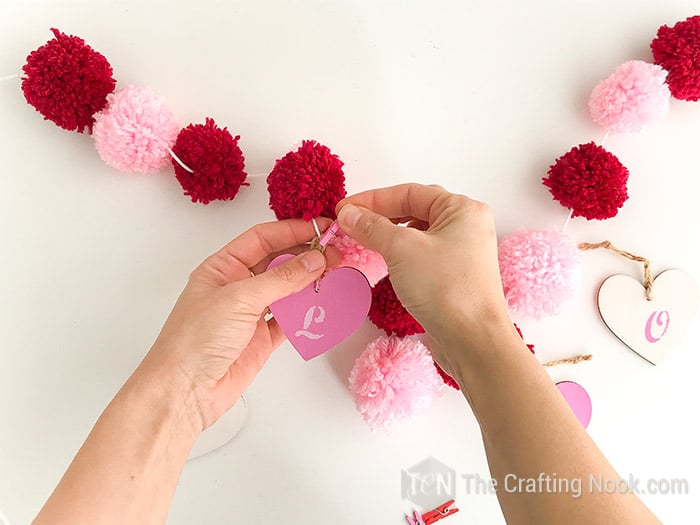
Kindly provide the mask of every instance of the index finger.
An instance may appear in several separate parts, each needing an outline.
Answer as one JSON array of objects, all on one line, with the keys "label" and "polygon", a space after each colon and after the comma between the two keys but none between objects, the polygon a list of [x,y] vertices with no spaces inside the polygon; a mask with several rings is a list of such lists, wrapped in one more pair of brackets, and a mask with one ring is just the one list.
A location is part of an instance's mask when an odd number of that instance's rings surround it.
[{"label": "index finger", "polygon": [[366,191],[341,200],[336,207],[337,214],[344,205],[349,204],[361,206],[369,209],[376,213],[391,219],[401,219],[406,220],[415,219],[430,223],[434,220],[437,208],[436,204],[450,195],[444,188],[436,185],[427,186],[415,183],[408,183],[395,186]]},{"label": "index finger", "polygon": [[[243,266],[248,269],[252,268],[271,254],[286,250],[309,241],[316,236],[315,230],[312,223],[299,219],[290,219],[281,221],[259,224],[249,229],[231,241],[221,249],[209,257],[204,264],[214,269],[227,282],[234,280]],[[316,221],[321,231],[325,230],[331,223],[331,219],[317,218]]]}]

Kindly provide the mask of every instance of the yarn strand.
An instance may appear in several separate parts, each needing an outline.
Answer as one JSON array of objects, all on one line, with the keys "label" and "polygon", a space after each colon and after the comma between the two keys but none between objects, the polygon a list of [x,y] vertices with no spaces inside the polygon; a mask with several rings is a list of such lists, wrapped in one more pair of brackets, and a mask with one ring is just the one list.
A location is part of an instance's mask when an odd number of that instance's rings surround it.
[{"label": "yarn strand", "polygon": [[615,246],[608,240],[597,243],[582,243],[579,245],[579,249],[584,250],[592,250],[602,248],[610,250],[620,255],[633,261],[643,263],[644,271],[643,269],[644,277],[643,285],[645,289],[645,294],[648,301],[652,301],[652,293],[653,279],[651,275],[650,265],[650,261],[645,258],[620,249]]},{"label": "yarn strand", "polygon": [[10,80],[17,78],[19,78],[19,73],[15,73],[10,75],[0,77],[0,82],[2,82]]},{"label": "yarn strand", "polygon": [[193,173],[193,170],[186,165],[174,152],[172,149],[168,147],[167,150],[168,152],[175,161],[184,169],[189,173]]},{"label": "yarn strand", "polygon": [[573,357],[554,360],[543,363],[543,367],[551,367],[564,364],[576,364],[587,361],[591,360],[593,356],[590,354],[581,354]]},{"label": "yarn strand", "polygon": [[565,233],[566,230],[572,218],[573,214],[573,209],[570,209],[569,213],[562,228],[562,229],[561,233]]}]

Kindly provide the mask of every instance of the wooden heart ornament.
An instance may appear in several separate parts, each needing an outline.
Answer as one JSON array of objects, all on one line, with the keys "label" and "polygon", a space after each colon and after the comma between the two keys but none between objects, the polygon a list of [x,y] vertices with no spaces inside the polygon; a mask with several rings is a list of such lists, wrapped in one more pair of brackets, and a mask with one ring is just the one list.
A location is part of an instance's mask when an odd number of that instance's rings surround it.
[{"label": "wooden heart ornament", "polygon": [[[367,316],[371,303],[371,289],[367,278],[358,269],[347,267],[339,267],[328,272],[317,285],[313,283],[301,291],[271,304],[270,309],[278,324],[293,346],[304,360],[309,360],[325,352],[338,344],[354,333]],[[292,258],[292,255],[285,254],[274,259],[269,265],[268,269],[279,265]]]},{"label": "wooden heart ornament", "polygon": [[695,317],[700,300],[697,285],[689,275],[679,270],[672,269],[662,272],[653,281],[651,300],[647,300],[644,287],[635,279],[626,275],[613,275],[604,281],[598,292],[598,305],[601,317],[611,332],[627,346],[643,358],[653,364],[659,363],[671,349],[679,344]]}]

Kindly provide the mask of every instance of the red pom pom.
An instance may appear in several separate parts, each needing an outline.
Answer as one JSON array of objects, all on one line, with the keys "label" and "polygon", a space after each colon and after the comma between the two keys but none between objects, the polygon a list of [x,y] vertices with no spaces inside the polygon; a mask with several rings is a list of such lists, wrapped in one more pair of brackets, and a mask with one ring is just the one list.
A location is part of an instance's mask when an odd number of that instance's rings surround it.
[{"label": "red pom pom", "polygon": [[191,124],[180,131],[172,150],[193,173],[186,170],[176,161],[172,161],[176,176],[185,192],[195,202],[207,204],[213,200],[233,200],[242,185],[250,185],[245,182],[247,175],[244,169],[244,156],[238,145],[239,136],[233,137],[227,129],[218,127],[212,118],[207,118],[204,124]]},{"label": "red pom pom", "polygon": [[434,365],[438,373],[446,385],[454,389],[459,390],[460,388],[456,381],[439,366],[437,362],[434,362]]},{"label": "red pom pom", "polygon": [[267,180],[270,197],[269,204],[278,219],[299,218],[306,220],[320,216],[335,218],[335,206],[346,194],[344,183],[343,162],[325,146],[312,140],[305,140],[297,151],[288,153],[277,161]]},{"label": "red pom pom", "polygon": [[553,197],[565,207],[573,210],[572,217],[581,216],[589,219],[607,219],[615,216],[628,197],[626,185],[629,173],[626,167],[621,164],[617,157],[603,148],[591,142],[573,148],[559,159],[549,168],[548,177],[543,178],[543,184],[548,187]]},{"label": "red pom pom", "polygon": [[656,38],[650,43],[655,63],[668,71],[667,83],[673,96],[677,99],[695,101],[700,100],[700,16],[693,16],[677,23],[671,28],[665,25],[658,29]]},{"label": "red pom pom", "polygon": [[421,333],[425,331],[421,325],[413,318],[403,306],[396,295],[388,275],[382,279],[376,284],[372,290],[372,302],[368,316],[371,322],[379,328],[384,330],[387,335],[395,334],[399,337]]},{"label": "red pom pom", "polygon": [[[514,323],[514,327],[515,327],[517,332],[520,336],[523,340],[524,338],[521,329],[519,328],[517,324]],[[535,354],[534,346],[535,345],[526,343],[526,345],[529,350],[532,354]]]},{"label": "red pom pom", "polygon": [[56,29],[50,29],[56,37],[30,53],[23,68],[25,75],[22,79],[22,90],[27,101],[31,105],[48,120],[67,130],[83,132],[86,127],[91,133],[94,120],[93,115],[104,108],[107,103],[107,95],[114,91],[116,82],[112,75],[112,67],[104,56],[85,44],[84,40],[75,36],[69,36]]}]

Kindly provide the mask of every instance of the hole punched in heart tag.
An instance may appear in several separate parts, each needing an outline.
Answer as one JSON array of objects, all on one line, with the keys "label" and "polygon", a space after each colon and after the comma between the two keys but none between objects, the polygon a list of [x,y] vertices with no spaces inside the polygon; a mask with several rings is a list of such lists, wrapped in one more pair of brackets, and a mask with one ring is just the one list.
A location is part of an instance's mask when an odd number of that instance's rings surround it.
[{"label": "hole punched in heart tag", "polygon": [[[310,250],[318,249],[321,253],[325,253],[326,246],[337,234],[340,228],[338,222],[334,221],[322,235],[314,217],[311,221],[317,236],[310,242]],[[320,278],[315,281],[314,290],[316,293],[320,293],[320,283],[321,279]]]},{"label": "hole punched in heart tag", "polygon": [[608,240],[596,243],[583,243],[579,244],[579,249],[583,251],[603,248],[610,250],[626,258],[634,261],[643,263],[644,271],[643,284],[645,291],[646,300],[649,301],[653,300],[652,293],[653,279],[651,275],[650,265],[650,261],[643,257],[625,251],[618,248],[609,241]]}]

